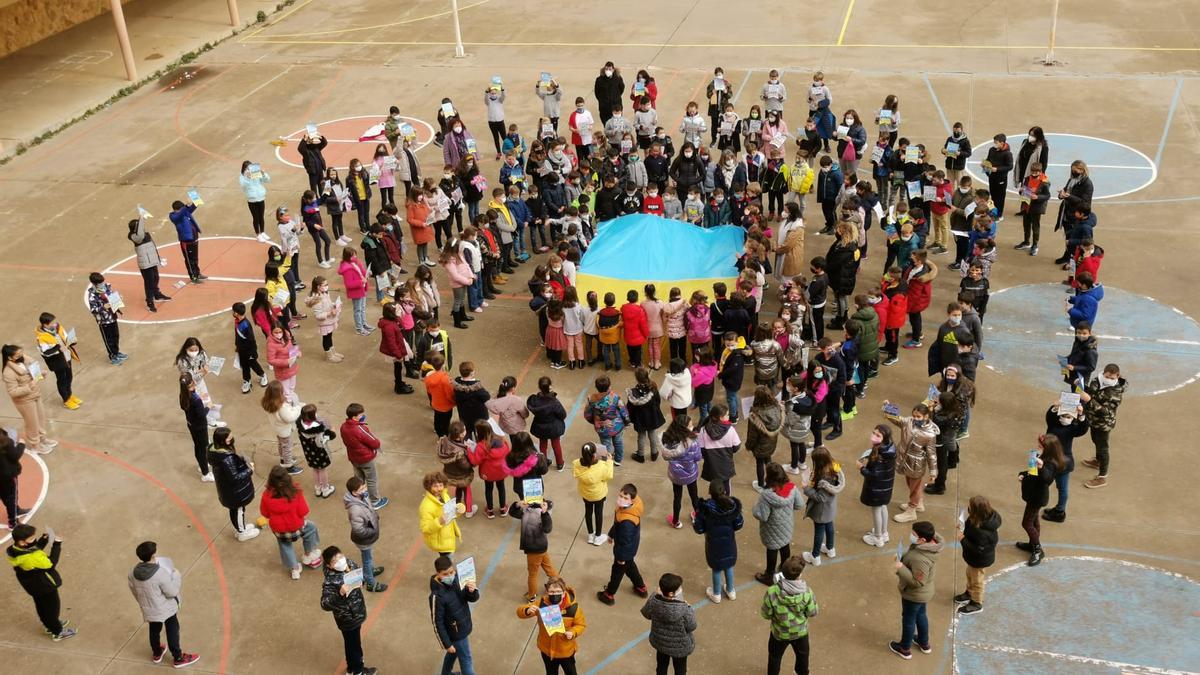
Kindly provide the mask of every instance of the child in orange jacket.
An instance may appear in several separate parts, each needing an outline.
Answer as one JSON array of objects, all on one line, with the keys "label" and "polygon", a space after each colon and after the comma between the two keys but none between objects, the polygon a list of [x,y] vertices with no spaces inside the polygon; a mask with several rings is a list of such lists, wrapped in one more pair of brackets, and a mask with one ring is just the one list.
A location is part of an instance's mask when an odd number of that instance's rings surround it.
[{"label": "child in orange jacket", "polygon": [[445,361],[441,354],[435,353],[429,357],[427,364],[429,369],[422,368],[423,381],[434,413],[433,425],[436,435],[440,438],[447,436],[455,404],[454,390],[448,374],[443,368]]}]

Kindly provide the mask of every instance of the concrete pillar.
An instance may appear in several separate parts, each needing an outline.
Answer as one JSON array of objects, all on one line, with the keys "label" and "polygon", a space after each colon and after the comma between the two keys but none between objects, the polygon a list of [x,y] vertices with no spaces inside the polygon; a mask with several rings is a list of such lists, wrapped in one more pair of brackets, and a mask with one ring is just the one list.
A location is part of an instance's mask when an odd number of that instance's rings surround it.
[{"label": "concrete pillar", "polygon": [[135,83],[138,79],[136,66],[122,9],[121,0],[110,0],[112,14],[128,80]]},{"label": "concrete pillar", "polygon": [[231,26],[236,27],[240,26],[240,21],[237,0],[227,0]]}]

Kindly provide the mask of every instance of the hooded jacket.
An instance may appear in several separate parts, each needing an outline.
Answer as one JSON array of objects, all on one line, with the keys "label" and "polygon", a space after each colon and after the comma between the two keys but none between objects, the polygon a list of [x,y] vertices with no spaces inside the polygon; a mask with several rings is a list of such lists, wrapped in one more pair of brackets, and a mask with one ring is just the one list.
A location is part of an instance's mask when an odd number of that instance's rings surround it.
[{"label": "hooded jacket", "polygon": [[920,478],[927,472],[933,477],[939,470],[936,459],[936,439],[939,433],[937,425],[931,421],[926,422],[925,427],[916,428],[912,417],[887,417],[888,420],[900,429],[899,440],[896,446],[896,472],[907,477]]},{"label": "hooded jacket", "polygon": [[[61,552],[61,542],[57,541],[51,543],[48,535],[44,534],[30,546],[21,546],[15,542],[7,548],[8,561],[13,568],[18,581],[24,590],[32,596],[58,592],[57,588],[62,587],[62,579],[57,569],[57,565]],[[50,550],[46,553],[47,545]]]},{"label": "hooded jacket", "polygon": [[650,621],[649,643],[658,652],[672,658],[683,658],[688,656],[694,651],[695,645],[692,634],[698,626],[693,608],[680,597],[666,598],[656,592],[648,598],[641,610],[641,615]]},{"label": "hooded jacket", "polygon": [[860,501],[863,505],[874,507],[888,505],[892,497],[896,468],[897,451],[894,443],[880,448],[878,455],[875,459],[869,459],[860,470],[863,480],[863,484],[860,494]]},{"label": "hooded jacket", "polygon": [[614,460],[610,457],[603,460],[599,460],[588,466],[583,465],[581,459],[574,459],[572,466],[572,473],[577,482],[577,489],[581,497],[586,501],[599,501],[605,499],[608,493],[608,483],[613,479]]},{"label": "hooded jacket", "polygon": [[1086,386],[1085,391],[1091,398],[1084,404],[1085,414],[1092,429],[1107,432],[1115,428],[1117,410],[1122,401],[1123,395],[1126,390],[1127,382],[1123,377],[1119,378],[1116,385],[1109,387],[1102,387],[1097,376]]},{"label": "hooded jacket", "polygon": [[731,424],[718,421],[705,424],[698,437],[704,460],[701,477],[707,481],[723,481],[731,479],[736,473],[734,454],[739,450],[741,442],[736,430]]},{"label": "hooded jacket", "polygon": [[665,419],[661,411],[661,399],[658,391],[652,384],[646,385],[639,384],[631,389],[626,390],[627,411],[634,428],[638,432],[652,432],[665,424]]},{"label": "hooded jacket", "polygon": [[330,429],[327,421],[319,417],[309,422],[301,418],[295,421],[306,462],[312,469],[325,469],[331,464],[328,447],[328,442],[336,438],[337,434]]},{"label": "hooded jacket", "polygon": [[751,409],[748,418],[746,446],[756,459],[769,460],[777,448],[778,439],[783,427],[783,406],[773,399],[770,406]]},{"label": "hooded jacket", "polygon": [[1077,291],[1076,295],[1068,299],[1068,303],[1072,305],[1068,312],[1068,317],[1073,328],[1077,327],[1080,323],[1085,321],[1094,327],[1099,305],[1104,296],[1104,290],[1102,285],[1097,284],[1092,289]]},{"label": "hooded jacket", "polygon": [[[581,607],[577,603],[574,588],[567,587],[559,604],[564,630],[573,633],[573,638],[569,639],[562,633],[548,634],[537,610],[552,604],[547,595],[543,595],[537,601],[520,605],[516,610],[518,618],[526,619],[534,618],[539,624],[537,643],[540,652],[551,659],[564,659],[575,655],[579,638],[583,635],[587,627],[586,618]],[[535,610],[532,615],[527,614],[529,610]]]},{"label": "hooded jacket", "polygon": [[811,435],[812,412],[815,405],[813,398],[806,392],[800,392],[786,401],[784,422],[780,432],[790,443],[802,443],[807,441]]},{"label": "hooded jacket", "polygon": [[268,487],[264,490],[260,499],[260,512],[268,521],[270,529],[277,536],[297,532],[304,527],[309,510],[303,491],[297,487],[296,492],[290,500],[284,498],[278,495]]},{"label": "hooded jacket", "polygon": [[233,452],[208,445],[207,458],[214,479],[219,501],[226,508],[244,507],[252,502],[255,494],[254,479],[253,473],[244,457]]},{"label": "hooded jacket", "polygon": [[934,597],[934,574],[937,555],[943,548],[943,540],[941,535],[934,534],[934,541],[911,545],[900,561],[904,564],[895,571],[900,580],[898,585],[902,599],[913,602],[926,603]]},{"label": "hooded jacket", "polygon": [[701,446],[697,440],[693,439],[684,441],[675,445],[664,444],[662,453],[663,457],[668,463],[668,476],[673,484],[683,486],[689,485],[696,482],[699,477],[699,463],[702,458]]},{"label": "hooded jacket", "polygon": [[442,583],[436,575],[430,577],[430,594],[428,600],[431,620],[442,650],[448,649],[456,642],[468,637],[473,630],[472,613],[468,604],[479,601],[478,589],[468,591],[460,586],[460,580],[454,576],[450,584]]},{"label": "hooded jacket", "polygon": [[446,476],[448,484],[456,488],[468,488],[474,478],[474,469],[470,460],[470,455],[474,448],[470,440],[465,439],[461,441],[453,440],[449,435],[438,439],[437,452],[438,459],[443,463],[443,471]]},{"label": "hooded jacket", "polygon": [[659,390],[660,397],[673,409],[685,410],[691,406],[693,396],[692,391],[690,370],[686,369],[679,373],[669,373],[665,375],[663,383]]},{"label": "hooded jacket", "polygon": [[545,396],[539,392],[531,395],[526,399],[526,406],[533,417],[530,427],[530,434],[536,438],[549,440],[559,438],[565,433],[565,423],[566,413],[565,409],[554,393]]},{"label": "hooded jacket", "polygon": [[608,534],[614,545],[613,553],[615,561],[630,561],[635,559],[640,543],[640,525],[644,510],[644,505],[640,496],[636,496],[629,507],[622,507],[618,506],[614,514],[614,520]]},{"label": "hooded jacket", "polygon": [[730,497],[731,505],[726,509],[722,509],[714,499],[701,500],[692,526],[696,533],[705,535],[705,555],[707,565],[713,570],[723,570],[733,567],[737,561],[737,547],[735,532],[741,529],[744,523],[740,501],[735,497]]},{"label": "hooded jacket", "polygon": [[629,415],[618,394],[610,391],[604,393],[596,392],[590,396],[584,411],[585,420],[593,424],[598,435],[603,438],[613,437],[621,434],[625,426],[629,421]]},{"label": "hooded jacket", "polygon": [[776,640],[788,642],[808,635],[808,619],[818,614],[819,609],[813,593],[804,580],[798,579],[792,580],[784,578],[778,583],[770,587],[765,594],[760,609],[760,617],[771,621],[771,633]]},{"label": "hooded jacket", "polygon": [[[342,596],[340,591],[345,573],[325,567],[320,604],[322,609],[333,613],[337,627],[343,631],[353,630],[360,627],[366,621],[367,613],[362,588],[352,589],[346,596]],[[360,567],[354,561],[347,559],[348,565],[348,571]]]},{"label": "hooded jacket", "polygon": [[380,520],[378,512],[368,504],[367,499],[361,498],[351,493],[347,493],[342,497],[349,521],[351,541],[360,548],[366,548],[372,546],[378,541],[380,533]]},{"label": "hooded jacket", "polygon": [[966,564],[977,569],[987,568],[995,562],[995,551],[998,541],[998,530],[1002,521],[1000,513],[993,511],[991,515],[977,527],[968,518],[963,531],[963,537],[960,543],[963,559]]},{"label": "hooded jacket", "polygon": [[508,475],[505,469],[505,459],[510,451],[510,445],[501,437],[494,437],[489,445],[482,442],[476,443],[469,457],[472,464],[478,467],[480,476],[483,480],[491,482],[503,481]]},{"label": "hooded jacket", "polygon": [[509,435],[525,430],[525,420],[530,415],[525,401],[511,392],[503,396],[492,399],[486,402],[485,406],[489,413],[497,415],[500,428]]},{"label": "hooded jacket", "polygon": [[547,510],[543,512],[539,505],[530,505],[523,502],[515,502],[509,510],[509,515],[521,521],[520,541],[519,548],[527,554],[545,553],[548,548],[548,534],[552,531],[553,522],[550,510],[552,503],[547,499]]},{"label": "hooded jacket", "polygon": [[1026,505],[1040,508],[1046,506],[1049,500],[1049,486],[1054,482],[1058,472],[1052,464],[1044,461],[1043,466],[1039,467],[1037,475],[1030,474],[1028,470],[1020,472],[1021,486],[1021,496]]},{"label": "hooded jacket", "polygon": [[757,488],[759,497],[752,510],[753,517],[760,521],[760,537],[765,548],[772,550],[778,550],[791,543],[794,531],[794,512],[804,508],[803,492],[793,483],[789,481],[779,488]]},{"label": "hooded jacket", "polygon": [[466,380],[460,376],[453,379],[454,397],[460,419],[469,430],[473,428],[476,421],[488,419],[488,414],[485,403],[490,399],[490,395],[478,380]]},{"label": "hooded jacket", "polygon": [[779,376],[781,362],[783,357],[783,349],[772,337],[764,340],[757,340],[750,343],[750,348],[754,370],[755,384],[768,384],[774,382]]},{"label": "hooded jacket", "polygon": [[446,524],[442,525],[443,506],[450,498],[449,492],[443,489],[442,493],[436,496],[426,490],[419,508],[419,528],[422,533],[426,545],[431,551],[439,553],[451,553],[455,551],[457,542],[461,540],[461,532],[459,528],[457,518]]},{"label": "hooded jacket", "polygon": [[139,562],[128,575],[128,585],[141,610],[144,620],[148,622],[163,622],[176,614],[180,605],[181,576],[178,570],[161,566],[156,562]]},{"label": "hooded jacket", "polygon": [[377,458],[381,443],[379,439],[372,433],[366,423],[356,417],[347,419],[340,428],[343,443],[347,450],[347,456],[350,462],[355,465],[367,464]]},{"label": "hooded jacket", "polygon": [[838,464],[833,464],[836,474],[833,480],[822,478],[814,484],[804,488],[804,494],[808,498],[805,515],[816,523],[829,523],[834,521],[836,516],[836,498],[844,490],[846,483],[844,474]]},{"label": "hooded jacket", "polygon": [[879,345],[880,319],[879,315],[871,305],[857,310],[850,316],[850,321],[858,324],[860,328],[858,335],[859,345],[859,360],[864,362],[875,361],[879,355]]}]

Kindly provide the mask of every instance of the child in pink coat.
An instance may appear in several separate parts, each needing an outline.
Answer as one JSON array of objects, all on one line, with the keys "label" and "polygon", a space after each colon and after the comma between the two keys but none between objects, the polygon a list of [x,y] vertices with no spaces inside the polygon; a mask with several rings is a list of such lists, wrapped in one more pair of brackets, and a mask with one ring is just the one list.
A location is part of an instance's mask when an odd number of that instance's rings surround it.
[{"label": "child in pink coat", "polygon": [[348,246],[343,249],[341,262],[338,269],[338,274],[342,277],[346,290],[347,298],[352,302],[353,315],[356,331],[361,335],[368,335],[373,329],[367,326],[365,315],[366,296],[368,285],[366,269],[357,257],[355,249]]},{"label": "child in pink coat", "polygon": [[298,370],[298,360],[301,354],[290,332],[279,323],[272,327],[271,334],[267,341],[267,361],[273,367],[275,378],[283,385],[285,397],[291,400],[300,400],[295,395],[295,387]]}]

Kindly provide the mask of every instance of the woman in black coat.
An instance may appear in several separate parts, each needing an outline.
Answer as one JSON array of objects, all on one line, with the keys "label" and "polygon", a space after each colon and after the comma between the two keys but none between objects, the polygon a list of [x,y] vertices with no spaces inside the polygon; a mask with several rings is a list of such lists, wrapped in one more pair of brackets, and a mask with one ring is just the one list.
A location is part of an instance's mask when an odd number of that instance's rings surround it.
[{"label": "woman in black coat", "polygon": [[598,108],[601,124],[605,124],[612,116],[614,108],[622,106],[622,102],[624,90],[624,83],[619,71],[612,62],[608,61],[604,65],[594,83],[594,92]]},{"label": "woman in black coat", "polygon": [[1021,144],[1014,167],[1014,186],[1020,186],[1027,175],[1033,163],[1038,163],[1044,168],[1048,167],[1048,145],[1045,139],[1044,132],[1040,126],[1035,126],[1030,128],[1029,132]]},{"label": "woman in black coat", "polygon": [[676,184],[678,197],[682,201],[686,200],[691,187],[699,185],[703,182],[705,175],[705,170],[694,145],[690,142],[685,142],[681,148],[681,152],[675,158],[669,169],[669,176]]},{"label": "woman in black coat", "polygon": [[[1065,186],[1059,190],[1058,196],[1061,201],[1055,226],[1055,230],[1062,230],[1064,239],[1068,239],[1075,222],[1073,215],[1077,210],[1086,213],[1090,213],[1094,190],[1094,186],[1089,176],[1088,168],[1085,162],[1081,160],[1074,160],[1071,165],[1070,170],[1071,174]],[[1068,243],[1061,258],[1055,260],[1055,264],[1065,264],[1070,258],[1071,251]]]},{"label": "woman in black coat", "polygon": [[987,498],[980,495],[971,497],[964,521],[960,521],[958,537],[962,551],[962,556],[966,566],[967,589],[954,597],[955,602],[960,604],[959,613],[968,614],[977,612],[982,610],[986,569],[994,563],[999,529],[1002,520],[999,514],[993,510]]},{"label": "woman in black coat", "polygon": [[310,137],[306,134],[299,140],[297,150],[301,157],[303,166],[309,180],[310,190],[319,195],[319,186],[325,176],[327,165],[322,153],[323,149],[328,145],[328,141],[322,136]]},{"label": "woman in black coat", "polygon": [[228,427],[222,427],[213,432],[213,444],[208,448],[207,457],[214,479],[220,503],[229,510],[230,519],[239,541],[246,541],[259,535],[259,529],[252,524],[247,525],[245,519],[245,507],[253,501],[255,494],[253,464],[237,453],[232,432]]},{"label": "woman in black coat", "polygon": [[883,423],[875,427],[870,434],[871,448],[868,453],[857,461],[857,465],[863,478],[863,484],[859,502],[872,508],[873,526],[872,530],[863,536],[864,543],[882,548],[889,540],[887,507],[892,497],[895,476],[896,450],[892,440],[891,428]]}]

